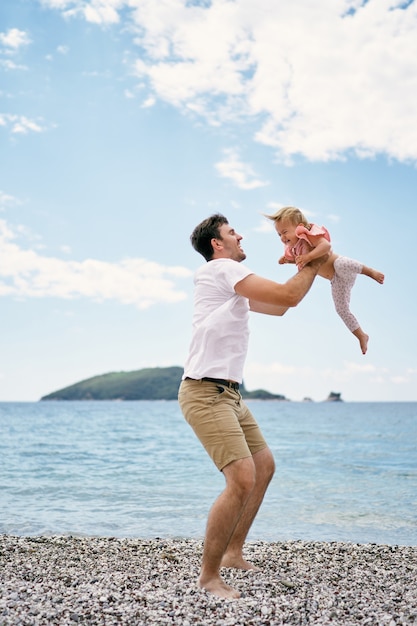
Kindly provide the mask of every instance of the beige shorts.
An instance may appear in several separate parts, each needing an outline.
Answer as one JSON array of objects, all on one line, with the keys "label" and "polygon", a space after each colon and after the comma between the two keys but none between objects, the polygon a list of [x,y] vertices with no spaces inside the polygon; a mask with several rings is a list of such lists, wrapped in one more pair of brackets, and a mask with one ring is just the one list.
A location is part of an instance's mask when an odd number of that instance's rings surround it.
[{"label": "beige shorts", "polygon": [[178,397],[180,407],[186,420],[190,425],[216,466],[220,470],[233,461],[251,456],[268,446],[254,417],[243,401],[239,392],[212,382],[188,379],[181,382]]}]

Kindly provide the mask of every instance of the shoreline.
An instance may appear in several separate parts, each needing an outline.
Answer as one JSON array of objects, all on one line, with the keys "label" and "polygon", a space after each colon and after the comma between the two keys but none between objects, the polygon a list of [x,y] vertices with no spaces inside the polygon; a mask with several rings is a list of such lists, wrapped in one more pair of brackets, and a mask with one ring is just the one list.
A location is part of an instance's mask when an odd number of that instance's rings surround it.
[{"label": "shoreline", "polygon": [[261,568],[260,572],[223,569],[222,574],[227,582],[238,589],[243,595],[239,600],[221,600],[196,587],[203,544],[201,540],[187,539],[128,539],[93,537],[47,536],[27,537],[0,535],[0,626],[19,625],[127,624],[138,626],[156,624],[231,626],[297,624],[330,624],[352,626],[360,624],[396,626],[400,624],[417,624],[417,546],[397,546],[335,542],[290,541],[278,542],[249,541],[245,547],[245,557]]}]

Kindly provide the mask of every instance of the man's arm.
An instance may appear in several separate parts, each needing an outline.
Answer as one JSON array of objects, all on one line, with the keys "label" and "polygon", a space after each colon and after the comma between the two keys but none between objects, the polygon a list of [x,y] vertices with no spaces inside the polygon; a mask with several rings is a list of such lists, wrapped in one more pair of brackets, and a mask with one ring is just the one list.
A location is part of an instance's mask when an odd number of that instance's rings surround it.
[{"label": "man's arm", "polygon": [[268,304],[251,300],[249,302],[251,312],[259,313],[276,316],[281,316],[285,314],[289,307],[282,306],[278,305]]},{"label": "man's arm", "polygon": [[249,299],[251,310],[258,312],[276,315],[283,315],[288,308],[297,306],[309,290],[317,274],[319,268],[327,258],[327,255],[312,262],[285,283],[281,284],[271,280],[252,274],[240,281],[235,286],[235,292]]}]

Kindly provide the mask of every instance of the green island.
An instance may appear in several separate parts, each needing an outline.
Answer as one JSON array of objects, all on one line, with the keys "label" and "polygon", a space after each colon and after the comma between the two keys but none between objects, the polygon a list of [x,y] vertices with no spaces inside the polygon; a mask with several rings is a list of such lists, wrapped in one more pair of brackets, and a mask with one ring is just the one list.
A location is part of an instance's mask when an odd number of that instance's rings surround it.
[{"label": "green island", "polygon": [[[123,371],[107,373],[90,378],[53,392],[42,397],[40,401],[57,400],[73,401],[86,400],[117,400],[122,401],[145,400],[177,400],[177,395],[183,372],[183,367],[173,366],[162,368],[148,368],[127,372]],[[247,399],[272,400],[288,400],[284,395],[276,394],[260,389],[253,391],[247,391],[243,383],[239,389],[243,397]]]}]

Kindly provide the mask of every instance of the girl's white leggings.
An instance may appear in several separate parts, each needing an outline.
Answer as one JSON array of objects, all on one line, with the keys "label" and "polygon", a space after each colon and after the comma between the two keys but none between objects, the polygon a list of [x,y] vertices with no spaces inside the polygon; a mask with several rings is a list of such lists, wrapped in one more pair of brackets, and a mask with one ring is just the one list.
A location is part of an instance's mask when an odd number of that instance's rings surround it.
[{"label": "girl's white leggings", "polygon": [[351,332],[352,332],[361,326],[356,318],[351,312],[349,307],[351,290],[355,282],[357,274],[361,273],[363,266],[360,262],[340,255],[334,262],[334,268],[335,272],[331,284],[332,295],[336,310],[338,314]]}]

